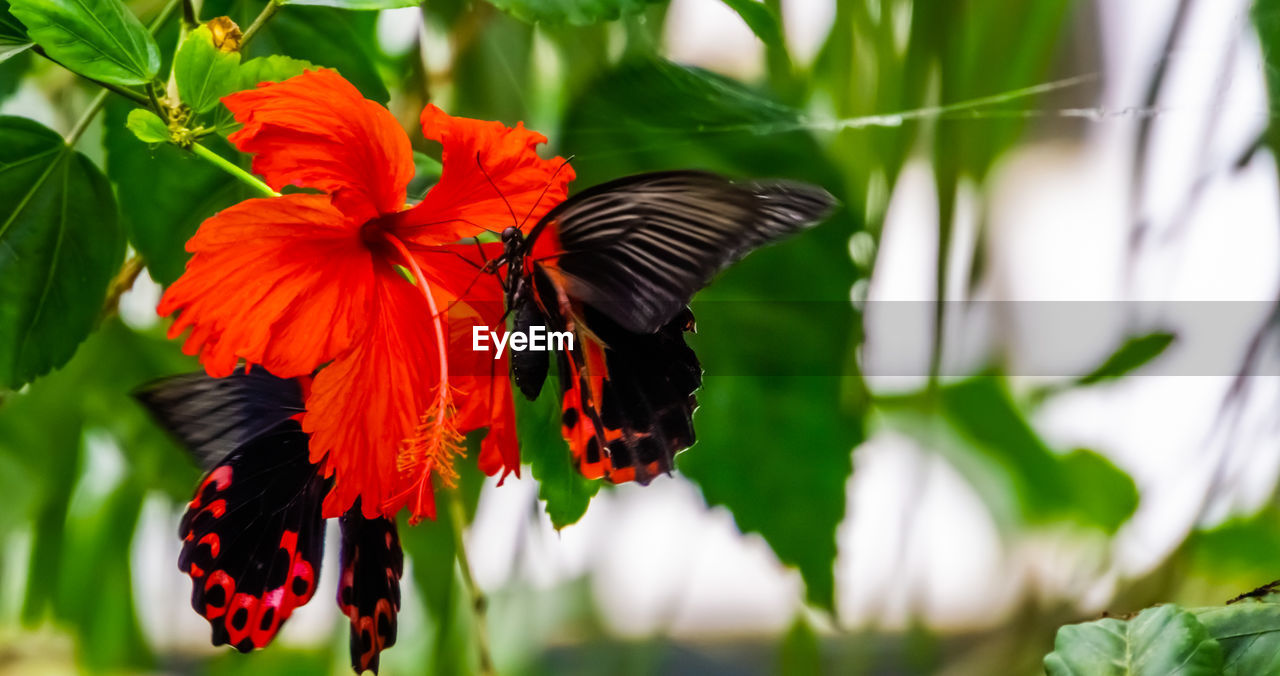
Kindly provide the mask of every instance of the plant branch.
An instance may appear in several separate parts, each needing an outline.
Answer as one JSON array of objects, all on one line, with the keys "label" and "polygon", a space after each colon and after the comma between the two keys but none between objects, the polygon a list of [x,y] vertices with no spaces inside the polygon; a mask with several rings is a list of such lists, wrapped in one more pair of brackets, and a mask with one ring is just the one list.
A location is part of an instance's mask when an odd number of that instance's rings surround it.
[{"label": "plant branch", "polygon": [[466,526],[465,510],[458,489],[450,489],[449,494],[449,509],[453,532],[456,556],[465,586],[469,595],[471,616],[473,624],[473,631],[479,654],[481,676],[492,676],[496,674],[489,647],[485,617],[487,604],[486,598],[473,579],[463,537]]},{"label": "plant branch", "polygon": [[240,43],[240,49],[243,54],[247,46],[251,40],[275,14],[279,10],[280,6],[278,0],[269,0],[267,4],[254,20],[249,27],[243,34]]},{"label": "plant branch", "polygon": [[127,291],[132,288],[144,265],[141,256],[135,254],[126,260],[119,272],[109,285],[108,292],[100,317],[100,321],[108,318],[117,312],[120,298]]},{"label": "plant branch", "polygon": [[245,184],[268,197],[279,197],[281,193],[277,192],[254,175],[246,171],[234,163],[226,159],[204,146],[194,142],[189,146],[189,150],[199,157],[207,161],[230,174]]},{"label": "plant branch", "polygon": [[193,0],[181,0],[183,13],[182,20],[182,37],[199,26],[199,22],[197,12],[194,6]]},{"label": "plant branch", "polygon": [[66,138],[66,142],[68,146],[74,146],[104,105],[110,93],[109,91],[103,90],[98,93],[78,120]]}]

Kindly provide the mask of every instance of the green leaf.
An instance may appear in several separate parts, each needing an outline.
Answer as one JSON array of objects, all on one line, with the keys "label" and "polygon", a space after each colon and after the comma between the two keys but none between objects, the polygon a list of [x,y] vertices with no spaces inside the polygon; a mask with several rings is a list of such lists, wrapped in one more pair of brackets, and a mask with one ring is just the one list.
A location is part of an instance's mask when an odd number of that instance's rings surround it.
[{"label": "green leaf", "polygon": [[144,109],[135,109],[130,111],[125,125],[140,140],[147,144],[167,143],[170,137],[169,131],[163,120],[151,111]]},{"label": "green leaf", "polygon": [[329,7],[295,7],[279,13],[252,45],[256,53],[286,55],[319,66],[333,68],[354,85],[368,98],[386,104],[390,96],[373,59],[376,52],[375,27],[376,14],[351,14]]},{"label": "green leaf", "polygon": [[238,52],[226,52],[215,46],[212,34],[208,27],[202,25],[187,36],[178,50],[174,62],[174,74],[181,100],[196,113],[203,113],[217,106],[222,97],[241,88],[240,57]]},{"label": "green leaf", "polygon": [[104,176],[87,158],[68,147],[59,134],[25,118],[0,117],[0,299],[0,387],[15,388],[65,363],[94,326],[101,311],[108,284],[120,266],[125,248],[114,196]]},{"label": "green leaf", "polygon": [[438,182],[443,170],[443,165],[439,159],[414,150],[413,157],[415,168],[415,174],[407,189],[408,196],[413,200],[421,200],[429,189]]},{"label": "green leaf", "polygon": [[411,7],[415,7],[420,4],[420,0],[281,0],[280,5],[299,5],[324,6],[347,10],[378,10]]},{"label": "green leaf", "polygon": [[515,394],[517,422],[521,445],[521,457],[529,464],[533,477],[539,482],[539,498],[544,501],[546,510],[554,528],[558,530],[579,520],[585,513],[591,500],[599,492],[601,481],[585,479],[579,472],[561,433],[559,387],[553,375],[544,384],[543,392],[536,402],[529,402],[520,394]]},{"label": "green leaf", "polygon": [[[728,270],[693,300],[698,332],[688,338],[707,371],[694,420],[698,442],[676,459],[679,471],[699,485],[707,504],[727,506],[741,531],[760,533],[783,563],[800,569],[811,602],[830,608],[834,599],[835,529],[845,515],[846,483],[852,472],[852,451],[864,439],[863,385],[849,367],[860,320],[847,300],[857,274],[847,253],[848,238],[862,226],[853,208],[836,213],[828,222],[786,242],[762,248]],[[791,178],[821,185],[840,197],[844,180],[811,134],[798,128],[799,113],[729,79],[665,62],[630,61],[604,73],[581,89],[583,94],[569,104],[560,151],[576,156],[577,186],[589,186],[626,174],[667,169],[704,168],[734,176]]]},{"label": "green leaf", "polygon": [[1064,480],[1071,486],[1074,496],[1072,503],[1082,516],[1085,523],[1096,524],[1109,533],[1114,533],[1136,510],[1139,500],[1139,494],[1133,479],[1104,457],[1087,449],[1078,449],[1059,459]]},{"label": "green leaf", "polygon": [[1108,358],[1105,362],[1092,372],[1078,381],[1082,385],[1091,385],[1122,377],[1140,368],[1160,355],[1173,343],[1176,337],[1172,333],[1158,332],[1130,339]]},{"label": "green leaf", "polygon": [[264,82],[280,82],[301,74],[306,70],[317,68],[313,63],[281,55],[271,55],[252,59],[241,64],[239,71],[239,89],[251,89]]},{"label": "green leaf", "polygon": [[[126,129],[125,118],[131,108],[122,102],[112,102],[107,106],[104,139],[107,173],[116,185],[130,241],[144,259],[153,279],[163,284],[170,284],[182,274],[189,256],[184,245],[205,219],[246,197],[244,188],[235,178],[169,143],[149,148]],[[232,159],[236,155],[225,143],[208,136],[204,143]]]},{"label": "green leaf", "polygon": [[1280,510],[1273,504],[1256,514],[1230,519],[1209,529],[1193,532],[1184,546],[1189,555],[1189,566],[1185,577],[1209,579],[1224,589],[1238,589],[1257,585],[1259,581],[1274,578],[1276,561],[1280,561]]},{"label": "green leaf", "polygon": [[[1026,518],[1032,522],[1053,520],[1071,516],[1113,532],[1131,513],[1136,504],[1136,490],[1131,479],[1099,457],[1083,452],[1065,458],[1054,453],[1039,437],[1005,391],[1001,379],[994,377],[978,377],[942,388],[941,396],[945,418],[970,441],[986,461],[1003,468]],[[1121,495],[1116,498],[1121,509],[1114,511],[1093,502],[1097,482],[1114,487],[1124,486]],[[1095,505],[1089,509],[1082,509],[1081,505]],[[1102,517],[1101,521],[1093,521],[1091,517]]]},{"label": "green leaf", "polygon": [[1073,676],[1083,674],[1091,676],[1213,676],[1221,674],[1224,665],[1223,648],[1193,614],[1175,605],[1164,605],[1144,610],[1132,620],[1126,621],[1109,618],[1087,623],[1064,626],[1058,630],[1054,651],[1043,660],[1049,676]]},{"label": "green leaf", "polygon": [[[525,116],[527,108],[527,92],[523,86],[512,84],[532,81],[535,75],[531,70],[534,28],[509,16],[499,14],[492,17],[484,29],[455,56],[452,76],[459,82],[467,82],[469,86],[457,88],[452,114],[487,119],[516,120]],[[505,73],[505,77],[493,77],[493,73]]]},{"label": "green leaf", "polygon": [[1062,454],[1051,449],[1037,434],[1006,391],[1003,380],[997,376],[980,376],[941,387],[936,401],[926,393],[902,397],[881,397],[876,403],[886,425],[918,440],[922,446],[943,456],[973,485],[999,523],[1023,525],[1069,521],[1113,533],[1133,514],[1139,496],[1133,480],[1104,457],[1084,449]]},{"label": "green leaf", "polygon": [[[1258,0],[1252,4],[1251,16],[1257,30],[1263,53],[1267,86],[1270,97],[1273,101],[1280,97],[1280,3],[1275,0]],[[1266,138],[1272,149],[1280,149],[1280,125],[1273,123],[1268,126]]]},{"label": "green leaf", "polygon": [[33,59],[33,53],[29,51],[23,51],[8,59],[0,62],[0,103],[4,102],[17,91],[30,67]]},{"label": "green leaf", "polygon": [[1280,673],[1280,604],[1250,599],[1222,607],[1193,610],[1198,620],[1221,645],[1224,655],[1223,676],[1245,676]]},{"label": "green leaf", "polygon": [[778,673],[784,676],[817,676],[824,673],[822,663],[821,646],[819,637],[803,616],[798,616],[784,636],[779,651],[779,666]]},{"label": "green leaf", "polygon": [[159,48],[149,33],[120,0],[11,0],[11,12],[27,26],[29,35],[53,58],[77,73],[89,78],[117,85],[140,85],[153,81],[160,68]]},{"label": "green leaf", "polygon": [[5,61],[29,49],[33,44],[31,40],[27,35],[24,26],[10,13],[8,0],[0,0],[0,64]]},{"label": "green leaf", "polygon": [[760,40],[767,45],[780,48],[784,43],[779,18],[771,9],[761,2],[754,0],[723,0],[723,2],[737,13]]},{"label": "green leaf", "polygon": [[526,22],[545,22],[551,24],[569,23],[575,25],[586,25],[608,20],[614,20],[626,15],[643,11],[647,5],[663,2],[665,0],[489,0],[491,4]]}]

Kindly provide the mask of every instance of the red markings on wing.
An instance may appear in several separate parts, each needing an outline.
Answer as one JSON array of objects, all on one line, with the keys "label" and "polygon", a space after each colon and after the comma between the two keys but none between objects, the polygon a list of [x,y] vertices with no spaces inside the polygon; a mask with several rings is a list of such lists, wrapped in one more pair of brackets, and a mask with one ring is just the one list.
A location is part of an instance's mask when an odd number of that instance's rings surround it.
[{"label": "red markings on wing", "polygon": [[[238,494],[240,479],[231,464],[224,464],[211,471],[202,481],[189,505],[180,527],[183,546],[178,567],[191,577],[193,584],[192,607],[211,623],[213,644],[229,644],[242,652],[265,647],[296,608],[308,602],[315,593],[318,562],[308,561],[309,556],[319,556],[301,548],[297,529],[281,525],[274,547],[262,541],[260,535],[273,529],[269,523],[252,532],[245,532],[243,521],[233,524],[228,520],[234,512],[236,519],[244,519],[247,515],[269,517],[274,509],[290,510],[309,493],[292,502],[282,495],[274,498],[282,504],[256,504],[262,496]],[[318,515],[320,495],[313,495],[314,507]],[[315,472],[308,463],[302,470]]]},{"label": "red markings on wing", "polygon": [[370,669],[377,673],[381,651],[396,643],[397,617],[401,602],[399,582],[403,572],[403,556],[394,522],[385,518],[367,519],[362,516],[357,505],[340,519],[342,533],[341,570],[337,596],[338,606],[350,622],[350,655],[352,667],[358,674]]}]

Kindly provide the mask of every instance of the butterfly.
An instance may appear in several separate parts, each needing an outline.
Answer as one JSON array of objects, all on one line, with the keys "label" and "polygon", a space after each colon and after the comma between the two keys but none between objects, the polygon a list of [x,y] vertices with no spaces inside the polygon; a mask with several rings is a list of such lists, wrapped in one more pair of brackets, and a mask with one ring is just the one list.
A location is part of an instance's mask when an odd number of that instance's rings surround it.
[{"label": "butterfly", "polygon": [[[191,606],[211,624],[213,645],[228,644],[243,652],[267,646],[296,608],[308,603],[316,591],[323,556],[326,525],[320,509],[331,484],[308,459],[308,437],[300,425],[306,379],[281,379],[259,368],[216,379],[201,373],[172,377],[145,386],[134,394],[160,424],[182,442],[205,471],[180,523],[181,551],[178,567],[193,580]],[[395,521],[386,518],[366,519],[357,504],[339,519],[342,536],[337,604],[350,621],[350,660],[357,673],[378,669],[380,651],[395,644],[403,559]]]},{"label": "butterfly", "polygon": [[[558,353],[557,365],[561,394],[561,431],[582,474],[619,483],[634,480],[643,484],[672,469],[675,454],[695,443],[692,418],[702,377],[701,365],[683,335],[696,329],[689,303],[694,293],[708,285],[720,271],[756,249],[817,224],[835,208],[835,198],[819,187],[788,181],[755,181],[739,183],[709,172],[672,171],[629,176],[584,190],[553,208],[525,234],[514,225],[501,232],[502,254],[485,266],[491,271],[507,270],[503,285],[514,333],[527,333],[532,326],[545,326],[548,331],[569,332],[577,339]],[[513,380],[527,399],[537,399],[550,369],[548,351],[513,351],[510,363]]]}]

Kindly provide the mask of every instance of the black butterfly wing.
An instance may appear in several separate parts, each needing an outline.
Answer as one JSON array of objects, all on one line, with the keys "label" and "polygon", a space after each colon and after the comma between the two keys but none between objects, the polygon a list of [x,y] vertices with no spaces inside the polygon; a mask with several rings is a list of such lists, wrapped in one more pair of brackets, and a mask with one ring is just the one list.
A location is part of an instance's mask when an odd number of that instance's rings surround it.
[{"label": "black butterfly wing", "polygon": [[655,333],[637,333],[627,330],[588,304],[569,309],[573,317],[567,320],[553,301],[560,295],[551,276],[535,271],[535,295],[552,331],[574,330],[573,346],[559,354],[557,359],[562,405],[562,433],[582,474],[589,478],[605,477],[616,483],[634,480],[644,484],[659,474],[672,471],[674,455],[695,441],[692,416],[697,404],[694,392],[700,387],[702,372],[695,353],[685,344],[684,333],[693,329],[693,313],[684,307]]},{"label": "black butterfly wing", "polygon": [[203,373],[186,374],[158,380],[139,389],[133,395],[149,409],[155,419],[189,450],[203,469],[209,470],[234,450],[270,430],[304,410],[302,388],[297,380],[277,378],[260,367],[247,373],[241,367],[227,378],[212,378]]},{"label": "black butterfly wing", "polygon": [[358,674],[367,670],[378,671],[380,652],[396,644],[397,618],[401,603],[399,582],[403,573],[403,556],[395,522],[387,518],[367,519],[361,515],[358,504],[340,518],[342,532],[341,569],[337,600],[340,608],[350,621],[350,652],[352,667]]},{"label": "black butterfly wing", "polygon": [[675,455],[695,442],[692,415],[698,403],[694,394],[701,384],[701,369],[695,353],[685,343],[683,332],[692,329],[693,315],[687,308],[652,335],[625,331],[588,306],[585,310],[591,330],[560,362],[562,391],[562,431],[583,475],[591,478],[603,476],[616,483],[635,481],[645,485],[656,475],[672,471]]},{"label": "black butterfly wing", "polygon": [[319,577],[325,530],[320,508],[330,485],[309,461],[308,438],[293,415],[302,408],[299,384],[274,378],[264,372],[250,376],[240,372],[217,382],[201,374],[165,380],[144,389],[138,396],[160,422],[192,447],[199,456],[212,461],[212,468],[202,480],[181,521],[179,534],[183,541],[178,567],[193,579],[192,607],[211,623],[213,644],[229,644],[243,652],[268,645],[293,610],[311,600]]},{"label": "black butterfly wing", "polygon": [[556,270],[569,296],[594,306],[624,329],[636,333],[654,333],[670,321],[719,271],[761,246],[811,226],[825,217],[835,204],[834,197],[820,188],[795,182],[767,181],[736,183],[712,173],[683,171],[635,175],[597,186],[574,196],[546,215],[529,235],[534,242],[546,228],[554,229],[560,251],[554,257],[534,258],[533,263]]}]

